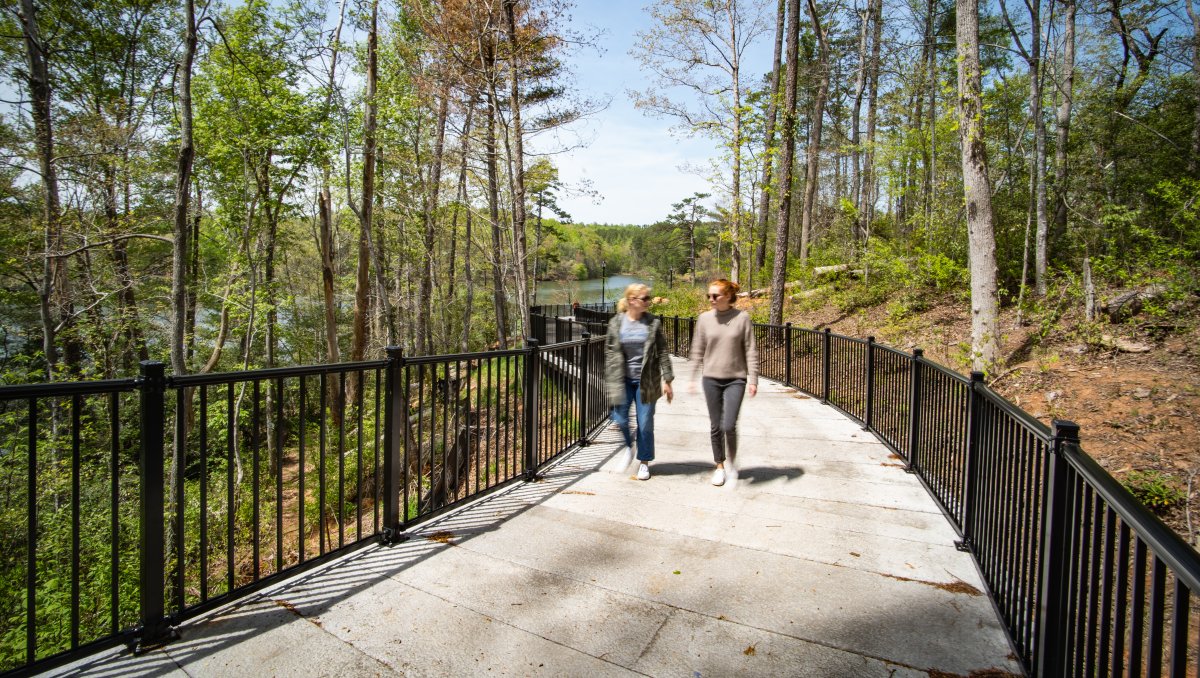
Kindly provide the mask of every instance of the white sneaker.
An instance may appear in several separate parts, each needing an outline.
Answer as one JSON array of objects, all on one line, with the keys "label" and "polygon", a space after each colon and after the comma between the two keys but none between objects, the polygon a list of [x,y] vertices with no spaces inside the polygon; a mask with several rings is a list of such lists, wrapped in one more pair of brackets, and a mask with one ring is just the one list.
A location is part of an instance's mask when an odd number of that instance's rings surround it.
[{"label": "white sneaker", "polygon": [[721,467],[716,467],[713,473],[711,481],[713,486],[720,486],[724,484],[726,479],[726,475],[725,470]]},{"label": "white sneaker", "polygon": [[646,463],[640,463],[637,472],[637,479],[642,481],[650,479],[650,474],[648,466]]},{"label": "white sneaker", "polygon": [[739,476],[737,468],[731,460],[727,460],[725,463],[725,475],[727,480],[731,482],[737,481]]},{"label": "white sneaker", "polygon": [[628,468],[632,462],[633,458],[633,449],[629,446],[624,446],[619,450],[617,458],[617,465],[615,471],[618,473],[624,473]]}]

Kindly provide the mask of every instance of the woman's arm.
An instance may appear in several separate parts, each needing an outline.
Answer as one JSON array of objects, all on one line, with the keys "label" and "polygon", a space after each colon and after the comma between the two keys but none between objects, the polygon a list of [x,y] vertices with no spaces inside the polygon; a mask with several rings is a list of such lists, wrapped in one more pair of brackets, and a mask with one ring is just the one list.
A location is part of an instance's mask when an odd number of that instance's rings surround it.
[{"label": "woman's arm", "polygon": [[755,396],[757,392],[758,378],[759,374],[759,360],[755,335],[753,329],[753,323],[747,313],[743,340],[743,344],[745,352],[745,360],[747,368],[747,379],[748,391],[751,397]]}]

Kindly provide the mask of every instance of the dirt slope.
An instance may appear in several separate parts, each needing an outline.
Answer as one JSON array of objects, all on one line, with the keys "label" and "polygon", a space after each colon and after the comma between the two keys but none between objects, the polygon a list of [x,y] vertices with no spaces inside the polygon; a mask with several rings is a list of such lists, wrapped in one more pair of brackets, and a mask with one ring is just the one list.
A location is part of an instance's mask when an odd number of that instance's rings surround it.
[{"label": "dirt slope", "polygon": [[[1160,481],[1186,497],[1159,515],[1194,546],[1200,546],[1200,394],[1200,332],[1193,321],[1190,329],[1163,336],[1151,334],[1156,326],[1108,326],[1104,332],[1150,349],[1140,353],[1085,345],[1075,330],[1080,319],[1064,315],[1044,337],[1038,337],[1038,328],[1028,323],[1018,324],[1015,312],[1008,310],[1001,317],[1002,346],[1007,364],[990,380],[995,390],[1043,422],[1064,418],[1080,424],[1083,449],[1123,483],[1134,472],[1158,472]],[[948,297],[929,303],[926,311],[897,318],[884,304],[847,314],[828,306],[809,311],[794,312],[785,319],[792,323],[858,337],[875,336],[879,342],[908,351],[920,346],[928,358],[966,374],[970,329],[969,309],[960,301]],[[766,300],[742,300],[745,309],[761,304]]]}]

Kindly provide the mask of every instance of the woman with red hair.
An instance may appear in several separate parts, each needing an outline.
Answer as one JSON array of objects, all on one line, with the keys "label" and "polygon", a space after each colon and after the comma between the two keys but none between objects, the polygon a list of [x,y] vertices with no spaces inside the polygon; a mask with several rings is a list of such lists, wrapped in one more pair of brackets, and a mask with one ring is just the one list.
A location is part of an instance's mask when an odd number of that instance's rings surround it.
[{"label": "woman with red hair", "polygon": [[746,392],[753,398],[757,393],[758,373],[758,357],[752,322],[748,314],[734,307],[739,287],[736,283],[719,278],[708,285],[707,296],[711,309],[698,317],[690,358],[699,363],[697,372],[703,375],[702,384],[710,420],[711,441],[715,465],[711,483],[718,486],[737,479],[735,460],[737,452],[736,424],[742,401]]}]

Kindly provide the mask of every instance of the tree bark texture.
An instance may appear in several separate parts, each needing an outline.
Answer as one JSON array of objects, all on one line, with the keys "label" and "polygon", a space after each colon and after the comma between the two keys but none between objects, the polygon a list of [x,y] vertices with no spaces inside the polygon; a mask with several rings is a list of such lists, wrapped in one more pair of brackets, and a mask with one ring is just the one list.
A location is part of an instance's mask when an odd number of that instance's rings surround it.
[{"label": "tree bark texture", "polygon": [[778,153],[775,143],[776,126],[780,95],[779,87],[781,80],[782,58],[786,12],[786,0],[779,0],[777,10],[775,39],[770,82],[770,99],[768,107],[765,136],[765,150],[760,188],[758,220],[758,238],[756,256],[756,268],[760,270],[764,267],[772,190],[771,186],[773,165]]},{"label": "tree bark texture", "polygon": [[[1067,168],[1069,135],[1072,117],[1072,109],[1074,93],[1075,57],[1076,0],[1064,0],[1063,9],[1064,13],[1062,42],[1061,71],[1056,78],[1060,99],[1056,114],[1056,126],[1055,171],[1054,190],[1055,196],[1054,235],[1056,240],[1065,236],[1067,221]],[[1198,85],[1200,85],[1200,70],[1197,71]],[[1197,124],[1196,133],[1200,135],[1200,125]],[[1197,115],[1200,116],[1200,105],[1197,105]],[[1200,61],[1196,64],[1200,67]]]},{"label": "tree bark texture", "polygon": [[799,68],[799,0],[787,0],[787,13],[786,28],[787,50],[784,95],[782,106],[780,167],[778,183],[780,193],[776,221],[775,251],[771,283],[771,296],[769,322],[776,325],[782,324],[783,297],[787,263],[788,238],[791,215],[791,201],[793,185],[793,162],[797,122],[796,102],[797,98],[796,82]]},{"label": "tree bark texture", "polygon": [[527,248],[524,161],[524,134],[521,115],[520,78],[521,66],[520,59],[521,51],[518,39],[516,17],[516,0],[504,0],[504,9],[507,26],[509,54],[510,118],[510,134],[512,146],[511,160],[513,188],[512,211],[513,224],[514,272],[516,279],[516,291],[522,336],[529,336],[529,273]]},{"label": "tree bark texture", "polygon": [[819,70],[818,83],[810,129],[807,159],[805,193],[802,216],[799,258],[802,265],[806,264],[813,234],[819,179],[819,162],[822,145],[822,131],[825,105],[830,85],[830,70],[828,37],[821,24],[815,0],[806,0],[814,32],[817,38],[819,59],[817,66]]},{"label": "tree bark texture", "polygon": [[194,0],[184,0],[185,20],[184,53],[179,67],[178,90],[180,118],[180,145],[177,160],[174,209],[172,276],[171,296],[172,308],[172,332],[170,348],[171,371],[176,375],[187,374],[185,354],[185,332],[187,313],[187,261],[188,251],[190,186],[194,159],[191,74],[198,41],[196,24]]},{"label": "tree bark texture", "polygon": [[958,72],[958,88],[962,169],[967,217],[971,290],[972,334],[972,360],[974,369],[985,371],[995,369],[999,356],[997,323],[998,311],[996,254],[988,165],[984,135],[981,72],[979,53],[979,25],[978,0],[956,0],[956,29]]}]

